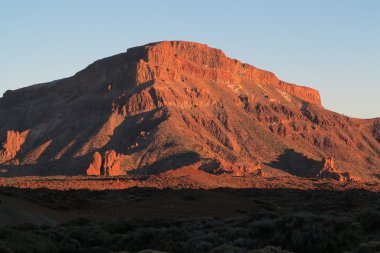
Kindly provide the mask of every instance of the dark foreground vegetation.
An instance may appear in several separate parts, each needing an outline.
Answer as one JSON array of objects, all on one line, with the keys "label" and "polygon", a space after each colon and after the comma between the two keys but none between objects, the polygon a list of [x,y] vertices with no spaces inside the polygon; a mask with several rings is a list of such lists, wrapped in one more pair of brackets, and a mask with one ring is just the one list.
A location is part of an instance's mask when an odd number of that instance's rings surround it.
[{"label": "dark foreground vegetation", "polygon": [[270,212],[253,215],[248,217],[220,219],[214,218],[182,219],[156,219],[150,220],[130,219],[102,222],[91,222],[85,218],[75,220],[55,226],[38,226],[31,224],[25,224],[0,228],[0,252],[137,252],[142,250],[151,249],[167,252],[288,252],[286,250],[296,252],[378,252],[380,248],[380,238],[379,234],[380,222],[380,212],[372,210],[353,217],[329,215],[318,215],[311,213],[298,213],[283,215],[277,215]]},{"label": "dark foreground vegetation", "polygon": [[[56,225],[45,225],[23,224],[0,227],[0,252],[153,252],[250,252],[380,252],[380,200],[377,193],[366,192],[361,190],[348,192],[324,192],[245,190],[216,190],[221,196],[225,196],[224,202],[231,203],[229,199],[232,195],[239,201],[254,202],[256,205],[248,206],[244,202],[234,215],[223,215],[223,209],[209,215],[181,217],[172,213],[164,217],[155,217],[154,213],[159,211],[160,206],[146,206],[145,218],[138,217],[96,218],[89,216],[61,222]],[[142,197],[127,203],[133,209],[133,203],[147,203],[158,194],[164,194],[164,198],[169,198],[173,205],[183,206],[190,208],[199,202],[199,209],[207,208],[200,199],[205,199],[212,205],[216,205],[214,193],[207,191],[173,191],[135,190],[98,193],[98,199],[119,200],[121,196],[133,195]],[[96,194],[92,192],[80,192],[81,198],[87,201],[84,209],[93,208]],[[29,198],[44,198],[51,195],[64,196],[62,192],[50,193],[46,196],[37,191],[28,190]],[[75,203],[70,211],[81,209],[76,201],[73,201],[73,196],[80,193],[69,192],[68,203]],[[96,209],[107,210],[97,204]],[[16,195],[20,196],[20,190],[16,190]],[[85,212],[79,212],[83,217]],[[48,200],[45,206],[49,206]]]}]

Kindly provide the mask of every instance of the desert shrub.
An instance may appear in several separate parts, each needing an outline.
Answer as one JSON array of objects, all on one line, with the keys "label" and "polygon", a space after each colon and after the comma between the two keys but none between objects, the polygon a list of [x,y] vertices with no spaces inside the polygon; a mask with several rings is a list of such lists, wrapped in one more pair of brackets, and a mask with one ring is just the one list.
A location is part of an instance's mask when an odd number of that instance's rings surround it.
[{"label": "desert shrub", "polygon": [[39,229],[39,226],[35,225],[37,224],[29,223],[20,223],[22,224],[18,224],[11,227],[14,229],[20,231],[33,231]]},{"label": "desert shrub", "polygon": [[268,211],[264,212],[257,212],[251,213],[249,217],[251,221],[263,219],[267,218],[268,219],[274,219],[280,216],[279,215],[279,214],[275,212],[271,211]]},{"label": "desert shrub", "polygon": [[231,240],[231,241],[237,238],[246,238],[248,233],[246,228],[243,227],[245,226],[231,226],[229,227],[225,227],[225,230],[223,234],[226,240]]},{"label": "desert shrub", "polygon": [[328,243],[329,239],[325,229],[322,224],[316,223],[311,223],[299,228],[293,230],[290,235],[289,248],[290,248],[298,252],[302,251],[307,252],[325,252],[328,247],[327,243]]},{"label": "desert shrub", "polygon": [[89,242],[91,240],[88,229],[87,227],[70,227],[70,229],[68,229],[67,233],[69,237],[76,240],[82,244],[88,244],[88,240]]},{"label": "desert shrub", "polygon": [[209,252],[212,248],[212,244],[206,241],[199,241],[192,245],[193,247],[191,252]]},{"label": "desert shrub", "polygon": [[[167,252],[156,251],[158,250],[144,249],[146,250],[142,250],[136,253],[165,253]],[[121,252],[118,253],[129,253],[127,252],[123,252],[125,251]]]},{"label": "desert shrub", "polygon": [[251,223],[249,227],[250,229],[250,235],[256,237],[254,236],[261,235],[271,235],[275,232],[276,228],[276,225],[274,220],[265,218],[265,219],[256,220]]},{"label": "desert shrub", "polygon": [[13,253],[13,250],[12,250],[6,246],[5,245],[1,245],[0,243],[0,253]]},{"label": "desert shrub", "polygon": [[208,252],[213,248],[219,245],[220,245],[224,244],[224,240],[217,234],[212,232],[208,233],[207,232],[200,235],[193,237],[190,238],[186,244],[184,248],[185,252]]},{"label": "desert shrub", "polygon": [[115,251],[126,250],[131,251],[135,251],[142,250],[148,248],[154,249],[167,252],[183,252],[183,243],[186,239],[186,235],[185,231],[175,226],[167,228],[140,228],[125,234],[115,234],[110,241],[107,242],[107,245],[111,245],[111,249]]},{"label": "desert shrub", "polygon": [[242,253],[246,252],[246,251],[238,247],[236,247],[229,245],[222,245],[214,248],[209,252],[212,253],[226,253],[224,252],[233,253]]},{"label": "desert shrub", "polygon": [[292,253],[289,251],[285,250],[280,247],[272,246],[267,246],[261,249],[252,250],[247,253]]},{"label": "desert shrub", "polygon": [[61,244],[63,245],[65,244],[73,246],[74,247],[69,247],[73,249],[76,248],[78,248],[80,246],[79,242],[72,238],[68,236],[68,234],[66,230],[63,230],[59,227],[52,227],[48,229],[39,230],[37,233],[42,237],[55,242],[59,245]]},{"label": "desert shrub", "polygon": [[380,229],[380,211],[370,210],[368,211],[364,212],[359,215],[358,220],[363,227],[366,231],[379,231]]},{"label": "desert shrub", "polygon": [[243,237],[240,237],[232,241],[233,246],[235,246],[241,248],[252,248],[254,244],[254,241],[252,239]]},{"label": "desert shrub", "polygon": [[90,223],[90,220],[86,219],[88,218],[81,217],[76,219],[71,220],[66,223],[62,224],[62,226],[82,226],[86,225]]},{"label": "desert shrub", "polygon": [[138,227],[138,224],[133,220],[122,220],[120,221],[116,221],[108,222],[103,225],[104,230],[108,232],[113,234],[118,233],[126,233],[131,231]]},{"label": "desert shrub", "polygon": [[192,232],[197,231],[199,231],[203,229],[203,225],[201,220],[199,219],[196,219],[192,220],[186,220],[184,221],[179,225],[176,226],[181,227],[184,231]]},{"label": "desert shrub", "polygon": [[132,251],[136,251],[143,250],[148,248],[155,249],[159,249],[151,246],[153,246],[153,242],[155,238],[160,232],[160,230],[155,228],[142,228],[130,233],[126,234],[123,238],[122,242],[120,242],[122,249]]},{"label": "desert shrub", "polygon": [[363,243],[359,245],[356,249],[351,252],[353,253],[365,253],[380,252],[380,241],[371,241],[369,242]]},{"label": "desert shrub", "polygon": [[341,252],[353,246],[359,240],[351,226],[351,221],[341,218],[318,215],[307,213],[299,213],[292,215],[287,215],[273,220],[265,219],[253,221],[250,225],[250,229],[249,233],[258,247],[263,247],[267,245],[277,245],[289,250],[297,252]]},{"label": "desert shrub", "polygon": [[187,233],[181,228],[176,227],[171,227],[166,229],[156,237],[153,243],[156,247],[163,251],[172,252],[179,252],[183,251],[184,243],[188,238]]},{"label": "desert shrub", "polygon": [[152,219],[140,219],[136,220],[137,223],[139,228],[145,228],[143,227],[152,228],[160,228],[173,226],[173,219],[163,219],[156,218]]},{"label": "desert shrub", "polygon": [[5,240],[9,237],[10,237],[12,233],[11,233],[10,229],[9,229],[5,227],[1,228],[0,229],[0,240]]},{"label": "desert shrub", "polygon": [[59,251],[58,247],[54,243],[47,239],[29,232],[11,231],[9,236],[8,236],[6,241],[0,242],[4,246],[7,248],[12,249],[13,252],[28,252],[37,253],[50,252],[54,253]]},{"label": "desert shrub", "polygon": [[253,214],[247,217],[231,218],[226,219],[220,218],[157,219],[129,219],[117,221],[97,222],[91,222],[87,220],[77,220],[54,226],[38,226],[27,224],[0,228],[0,245],[15,252],[122,252],[138,252],[142,250],[149,249],[165,252],[237,252],[298,252],[342,252],[354,249],[358,252],[365,252],[376,251],[378,246],[375,242],[365,244],[366,240],[379,240],[380,234],[376,232],[379,226],[379,211],[373,210],[350,216],[331,214],[317,214],[308,212],[289,214],[269,213]]},{"label": "desert shrub", "polygon": [[110,234],[100,229],[95,229],[93,230],[89,230],[89,239],[85,242],[88,246],[89,247],[93,246],[94,247],[100,247],[104,245],[106,245],[105,244],[111,236]]},{"label": "desert shrub", "polygon": [[104,243],[104,246],[107,247],[113,251],[117,252],[122,250],[125,249],[125,245],[124,238],[127,236],[120,234],[113,234],[115,235],[111,235]]}]

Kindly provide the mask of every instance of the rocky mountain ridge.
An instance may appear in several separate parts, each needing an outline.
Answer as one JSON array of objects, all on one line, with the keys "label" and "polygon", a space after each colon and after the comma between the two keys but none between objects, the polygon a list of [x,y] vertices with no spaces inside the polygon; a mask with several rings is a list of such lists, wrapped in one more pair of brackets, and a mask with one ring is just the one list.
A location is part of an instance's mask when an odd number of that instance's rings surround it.
[{"label": "rocky mountain ridge", "polygon": [[[351,118],[327,110],[322,107],[319,92],[314,89],[288,83],[279,79],[272,73],[229,58],[220,50],[196,43],[179,41],[163,41],[129,49],[124,53],[99,60],[71,77],[55,81],[6,92],[0,100],[0,136],[4,146],[0,152],[0,163],[4,175],[75,175],[88,173],[92,175],[116,175],[130,173],[155,174],[189,165],[213,174],[224,173],[240,176],[248,174],[263,175],[280,175],[284,173],[302,177],[321,177],[326,176],[345,181],[374,178],[380,173],[379,119],[360,120]],[[336,165],[329,167],[321,160],[333,157]]]}]

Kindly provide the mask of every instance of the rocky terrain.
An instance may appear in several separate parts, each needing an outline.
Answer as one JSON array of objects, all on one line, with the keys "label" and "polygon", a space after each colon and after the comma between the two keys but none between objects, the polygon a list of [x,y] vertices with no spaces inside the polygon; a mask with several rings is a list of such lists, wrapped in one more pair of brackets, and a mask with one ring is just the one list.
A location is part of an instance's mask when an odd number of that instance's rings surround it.
[{"label": "rocky terrain", "polygon": [[365,182],[378,180],[380,169],[380,119],[356,119],[323,109],[319,92],[315,89],[288,83],[279,79],[272,73],[227,57],[222,51],[202,44],[178,41],[163,41],[129,49],[123,53],[96,61],[72,77],[5,92],[0,101],[0,137],[2,144],[0,151],[1,176],[53,176],[57,175],[128,176],[155,175],[186,168],[207,176],[229,175],[235,177],[289,177],[330,179],[347,182]]}]

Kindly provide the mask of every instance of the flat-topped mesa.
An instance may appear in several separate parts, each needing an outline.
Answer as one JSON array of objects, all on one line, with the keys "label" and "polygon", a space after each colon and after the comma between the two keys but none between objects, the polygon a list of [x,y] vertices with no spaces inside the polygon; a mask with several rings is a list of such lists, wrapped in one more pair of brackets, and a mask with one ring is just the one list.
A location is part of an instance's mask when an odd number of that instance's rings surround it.
[{"label": "flat-topped mesa", "polygon": [[149,44],[144,46],[128,49],[127,54],[130,59],[134,59],[137,64],[136,69],[136,80],[137,85],[153,80],[166,80],[183,81],[191,78],[226,83],[231,83],[252,82],[259,85],[273,85],[282,90],[297,97],[309,102],[320,105],[321,103],[319,92],[317,90],[284,82],[280,80],[271,72],[259,69],[248,64],[244,64],[237,60],[229,58],[219,49],[211,48],[204,44],[190,42],[176,41],[165,41]]}]

